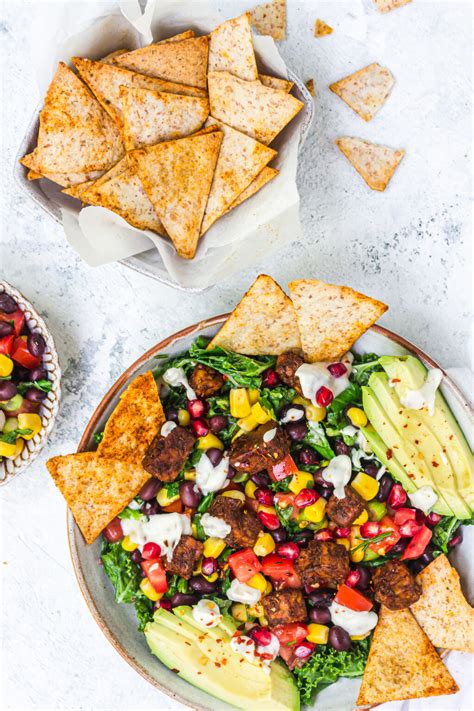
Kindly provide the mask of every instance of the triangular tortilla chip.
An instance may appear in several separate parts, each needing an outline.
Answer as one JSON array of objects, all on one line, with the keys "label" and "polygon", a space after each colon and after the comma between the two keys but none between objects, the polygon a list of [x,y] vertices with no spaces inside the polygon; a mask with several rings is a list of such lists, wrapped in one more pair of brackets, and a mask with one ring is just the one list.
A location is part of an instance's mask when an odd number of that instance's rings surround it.
[{"label": "triangular tortilla chip", "polygon": [[336,140],[336,144],[371,189],[379,191],[384,191],[392,177],[398,165],[405,154],[405,150],[396,150],[382,145],[374,144],[364,140],[351,137],[344,137]]},{"label": "triangular tortilla chip", "polygon": [[373,63],[335,83],[331,84],[329,88],[336,94],[360,116],[366,121],[370,121],[384,104],[394,84],[394,78],[390,71],[376,63]]},{"label": "triangular tortilla chip", "polygon": [[306,83],[306,87],[311,95],[311,96],[315,96],[314,81],[313,79],[309,79]]},{"label": "triangular tortilla chip", "polygon": [[150,148],[134,151],[129,155],[136,163],[138,175],[153,205],[174,245],[179,256],[190,259],[194,256],[196,250],[205,209],[223,136],[222,132],[214,131],[159,144]]},{"label": "triangular tortilla chip", "polygon": [[277,175],[278,175],[279,171],[273,168],[266,166],[254,180],[249,185],[232,203],[227,209],[226,212],[228,212],[236,207],[254,195]]},{"label": "triangular tortilla chip", "polygon": [[74,198],[81,200],[84,192],[97,181],[86,181],[84,182],[73,186],[69,188],[63,189],[61,192]]},{"label": "triangular tortilla chip", "polygon": [[285,39],[286,35],[286,0],[275,0],[258,6],[253,9],[251,13],[251,22],[259,34],[272,36],[276,41]]},{"label": "triangular tortilla chip", "polygon": [[121,49],[111,52],[103,57],[99,60],[102,63],[113,63],[114,58],[128,52],[130,50],[124,49]]},{"label": "triangular tortilla chip", "polygon": [[153,438],[160,430],[165,418],[157,386],[151,371],[147,372],[136,377],[121,394],[119,402],[113,411],[106,424],[103,437],[98,447],[97,454],[104,457],[140,464],[147,449]]},{"label": "triangular tortilla chip", "polygon": [[296,313],[305,359],[309,362],[336,361],[349,351],[352,346],[358,339],[388,308],[385,304],[355,291],[349,287],[327,284],[321,281],[300,279],[292,282],[288,285]]},{"label": "triangular tortilla chip", "polygon": [[132,89],[122,89],[123,137],[125,146],[128,151],[186,136],[199,130],[206,120],[209,114],[209,104],[207,99],[146,90],[132,87]]},{"label": "triangular tortilla chip", "polygon": [[29,170],[27,174],[27,180],[30,181],[36,180],[41,178],[43,177],[42,174],[36,172],[32,170]]},{"label": "triangular tortilla chip", "polygon": [[474,611],[465,598],[461,589],[459,576],[455,568],[450,565],[448,558],[444,555],[439,555],[418,575],[416,579],[422,589],[422,596],[410,608],[417,621],[434,646],[442,648],[474,653]]},{"label": "triangular tortilla chip", "polygon": [[[194,37],[195,35],[194,30],[188,30],[171,37],[154,43],[154,44],[159,45],[168,43],[177,42]],[[131,51],[127,49],[119,49],[108,54],[104,57],[99,60],[103,63],[114,63],[115,58],[123,54],[129,53]]]},{"label": "triangular tortilla chip", "polygon": [[413,0],[373,0],[377,8],[380,12],[384,13],[388,12],[405,5]]},{"label": "triangular tortilla chip", "polygon": [[[62,186],[67,188],[84,183],[86,181],[94,181],[101,177],[106,171],[103,170],[80,173],[41,173],[35,170],[35,167],[37,160],[34,152],[23,157],[20,161],[26,167],[30,168],[28,175],[29,180],[42,178],[46,178]],[[29,177],[30,174],[34,174],[35,178]]]},{"label": "triangular tortilla chip", "polygon": [[261,171],[277,154],[275,151],[244,134],[210,117],[205,126],[217,124],[218,128],[223,131],[223,139],[202,224],[201,229],[201,234],[205,233],[218,218],[222,216],[233,202]]},{"label": "triangular tortilla chip", "polygon": [[296,321],[295,312],[291,301],[278,284],[270,276],[260,274],[208,346],[208,348],[219,346],[229,350],[248,355],[277,355],[290,351],[301,351],[301,343]]},{"label": "triangular tortilla chip", "polygon": [[295,83],[276,77],[268,75],[260,74],[258,77],[262,84],[273,89],[285,91],[287,93],[289,93],[293,87]]},{"label": "triangular tortilla chip", "polygon": [[158,44],[152,44],[140,49],[117,56],[114,60],[114,64],[139,73],[169,81],[206,89],[206,77],[208,57],[208,36],[196,37],[177,42]]},{"label": "triangular tortilla chip", "polygon": [[136,73],[112,64],[106,64],[82,58],[74,57],[72,60],[82,78],[88,85],[98,100],[121,129],[122,125],[121,87],[132,88],[140,88],[177,94],[207,97],[206,92],[196,88],[165,81]]},{"label": "triangular tortilla chip", "polygon": [[332,34],[333,30],[327,23],[322,20],[318,18],[315,22],[314,32],[314,36],[317,38],[325,36]]},{"label": "triangular tortilla chip", "polygon": [[137,494],[150,476],[141,466],[124,460],[116,460],[99,457],[94,451],[70,455],[54,457],[47,462],[47,467],[55,483],[64,497],[87,543],[92,543],[103,530],[125,507]]},{"label": "triangular tortilla chip", "polygon": [[27,166],[39,173],[59,173],[82,172],[108,169],[120,159],[124,152],[119,133],[115,125],[83,83],[65,64],[61,62],[47,91],[44,106],[40,114],[40,126],[37,147],[34,152],[34,165]]},{"label": "triangular tortilla chip", "polygon": [[275,90],[263,85],[259,80],[251,81],[243,81],[227,72],[209,72],[208,77],[209,98],[212,116],[236,129],[265,144],[269,144],[303,107],[303,103],[284,91]]},{"label": "triangular tortilla chip", "polygon": [[208,71],[227,71],[243,80],[254,80],[258,79],[258,74],[252,39],[250,24],[250,13],[247,12],[220,25],[209,34],[209,52]]},{"label": "triangular tortilla chip", "polygon": [[374,632],[368,659],[365,669],[357,702],[358,706],[384,703],[389,701],[422,698],[455,693],[460,689],[444,665],[437,652],[408,609],[391,611],[382,606],[379,615],[379,620]]}]

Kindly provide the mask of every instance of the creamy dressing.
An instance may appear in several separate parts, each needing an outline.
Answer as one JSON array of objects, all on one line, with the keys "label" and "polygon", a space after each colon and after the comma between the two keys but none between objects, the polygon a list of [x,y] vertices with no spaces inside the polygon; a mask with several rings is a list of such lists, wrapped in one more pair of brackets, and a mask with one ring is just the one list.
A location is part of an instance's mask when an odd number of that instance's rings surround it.
[{"label": "creamy dressing", "polygon": [[376,613],[372,611],[354,611],[338,603],[333,601],[329,608],[332,623],[341,627],[351,636],[365,635],[375,627],[379,618]]},{"label": "creamy dressing", "polygon": [[224,520],[218,517],[214,517],[206,512],[201,518],[200,522],[206,536],[224,539],[231,531],[231,526],[227,524]]},{"label": "creamy dressing", "polygon": [[302,364],[296,371],[296,376],[298,377],[303,395],[313,403],[317,407],[316,394],[320,388],[324,386],[330,390],[335,397],[348,388],[350,384],[349,378],[352,368],[353,355],[349,352],[339,361],[344,364],[347,370],[345,374],[335,379],[327,368],[335,362],[306,363]]},{"label": "creamy dressing", "polygon": [[160,433],[163,437],[167,437],[170,432],[177,427],[176,423],[172,421],[166,421],[163,425],[160,431]]},{"label": "creamy dressing", "polygon": [[186,376],[183,368],[179,367],[171,367],[163,373],[162,377],[165,383],[173,387],[177,387],[182,386],[185,388],[187,397],[191,400],[196,398],[196,394],[190,385]]},{"label": "creamy dressing", "polygon": [[230,641],[230,646],[233,651],[241,655],[248,661],[252,663],[255,661],[255,644],[253,640],[249,637],[245,635],[239,635],[237,636],[233,636]]},{"label": "creamy dressing", "polygon": [[213,600],[201,599],[192,609],[192,616],[197,623],[207,628],[211,628],[219,625],[222,619],[222,615],[219,607]]},{"label": "creamy dressing", "polygon": [[283,418],[280,419],[280,423],[285,424],[287,423],[301,420],[305,415],[304,411],[297,408],[289,408],[289,409]]},{"label": "creamy dressing", "polygon": [[416,492],[414,492],[408,495],[411,503],[416,508],[420,509],[425,514],[429,513],[438,500],[438,496],[431,486],[421,486]]},{"label": "creamy dressing", "polygon": [[262,645],[257,645],[256,650],[258,654],[265,655],[266,657],[263,661],[268,664],[272,661],[278,656],[280,648],[280,643],[276,635],[271,634],[271,640],[269,644],[264,646]]},{"label": "creamy dressing", "polygon": [[140,549],[140,551],[147,542],[152,542],[156,543],[160,546],[162,554],[171,559],[174,550],[184,534],[191,535],[192,531],[189,517],[185,514],[173,513],[159,514],[148,517],[144,516],[140,519],[122,519],[121,524],[124,535],[129,537],[132,542],[137,544]]},{"label": "creamy dressing", "polygon": [[345,485],[349,483],[352,471],[352,465],[351,458],[347,455],[338,455],[331,459],[328,466],[324,468],[322,475],[323,479],[334,486],[334,495],[339,499],[345,498],[345,494],[344,489]]},{"label": "creamy dressing", "polygon": [[352,437],[356,436],[359,430],[352,425],[347,425],[341,430],[341,434],[342,434],[348,437]]},{"label": "creamy dressing", "polygon": [[417,390],[406,389],[404,393],[400,397],[400,401],[406,408],[418,410],[426,407],[430,416],[434,416],[435,404],[435,400],[436,392],[442,380],[443,375],[441,370],[437,369],[431,369],[428,373],[425,383]]},{"label": "creamy dressing", "polygon": [[263,440],[266,444],[267,443],[273,440],[275,436],[277,431],[275,427],[271,429],[266,431],[263,435]]},{"label": "creamy dressing", "polygon": [[196,474],[195,484],[204,495],[221,490],[228,482],[227,477],[229,469],[229,456],[224,456],[216,467],[204,452],[195,466]]},{"label": "creamy dressing", "polygon": [[139,503],[134,499],[128,504],[128,508],[132,509],[133,510],[139,510],[142,504],[143,503]]},{"label": "creamy dressing", "polygon": [[236,579],[233,579],[227,593],[228,599],[234,601],[252,605],[258,602],[261,597],[261,592],[255,588],[253,588],[245,583],[240,582]]}]

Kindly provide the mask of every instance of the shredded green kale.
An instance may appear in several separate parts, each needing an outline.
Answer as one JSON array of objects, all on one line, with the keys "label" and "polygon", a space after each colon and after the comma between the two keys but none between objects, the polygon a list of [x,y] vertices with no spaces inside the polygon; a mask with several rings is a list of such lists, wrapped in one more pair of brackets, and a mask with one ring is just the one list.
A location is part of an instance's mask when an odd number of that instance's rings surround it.
[{"label": "shredded green kale", "polygon": [[304,443],[313,447],[324,459],[328,460],[332,459],[335,455],[328,440],[323,426],[321,423],[310,421],[308,424],[308,431],[303,441]]}]

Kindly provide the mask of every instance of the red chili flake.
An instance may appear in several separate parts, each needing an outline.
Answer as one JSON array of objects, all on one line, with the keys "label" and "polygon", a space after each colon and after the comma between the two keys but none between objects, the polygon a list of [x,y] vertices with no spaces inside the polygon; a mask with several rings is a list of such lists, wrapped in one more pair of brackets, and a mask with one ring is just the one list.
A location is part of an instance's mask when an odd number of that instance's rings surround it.
[{"label": "red chili flake", "polygon": [[439,463],[434,460],[432,462],[432,466],[434,467],[438,467],[439,465]]},{"label": "red chili flake", "polygon": [[386,453],[387,459],[391,459],[393,455],[393,451],[391,449],[387,449]]}]

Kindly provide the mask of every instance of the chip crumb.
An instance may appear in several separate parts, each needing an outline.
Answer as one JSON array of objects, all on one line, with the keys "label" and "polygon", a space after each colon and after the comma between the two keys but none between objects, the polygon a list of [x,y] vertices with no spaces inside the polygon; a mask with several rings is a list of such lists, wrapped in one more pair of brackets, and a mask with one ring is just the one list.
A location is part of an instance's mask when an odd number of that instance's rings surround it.
[{"label": "chip crumb", "polygon": [[329,35],[333,33],[333,28],[324,21],[319,18],[317,18],[315,22],[314,32],[314,36],[317,38]]},{"label": "chip crumb", "polygon": [[373,0],[374,4],[381,13],[386,13],[403,6],[411,2],[413,0]]},{"label": "chip crumb", "polygon": [[311,96],[315,97],[314,81],[313,79],[309,79],[306,83],[306,87],[311,95]]},{"label": "chip crumb", "polygon": [[268,35],[272,37],[276,40],[282,40],[286,38],[286,0],[273,0],[273,1],[255,7],[251,12],[251,22],[255,29],[262,35]]}]

